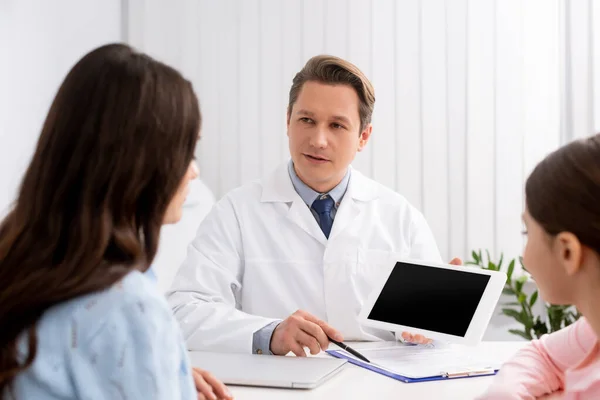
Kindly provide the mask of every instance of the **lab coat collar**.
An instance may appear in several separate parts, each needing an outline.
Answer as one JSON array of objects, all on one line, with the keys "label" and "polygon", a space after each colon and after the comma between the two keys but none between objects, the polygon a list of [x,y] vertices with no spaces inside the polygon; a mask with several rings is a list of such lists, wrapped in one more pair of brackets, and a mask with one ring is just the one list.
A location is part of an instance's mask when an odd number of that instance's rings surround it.
[{"label": "lab coat collar", "polygon": [[336,237],[354,220],[361,214],[366,202],[373,200],[379,196],[379,188],[375,182],[365,177],[356,170],[351,170],[350,179],[347,191],[335,217],[331,232],[328,241],[308,207],[296,191],[289,175],[287,163],[278,168],[273,174],[264,180],[261,202],[265,203],[282,202],[291,204],[286,217],[319,242],[325,247]]}]

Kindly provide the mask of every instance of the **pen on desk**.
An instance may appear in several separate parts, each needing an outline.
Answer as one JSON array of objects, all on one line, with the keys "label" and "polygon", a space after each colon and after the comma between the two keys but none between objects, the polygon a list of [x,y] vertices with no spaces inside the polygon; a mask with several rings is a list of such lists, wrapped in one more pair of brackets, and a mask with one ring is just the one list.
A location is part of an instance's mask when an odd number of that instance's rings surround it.
[{"label": "pen on desk", "polygon": [[370,363],[370,361],[365,357],[357,351],[348,346],[342,342],[339,342],[334,340],[329,337],[328,336],[329,341],[335,344],[341,348],[360,359],[368,363]]}]

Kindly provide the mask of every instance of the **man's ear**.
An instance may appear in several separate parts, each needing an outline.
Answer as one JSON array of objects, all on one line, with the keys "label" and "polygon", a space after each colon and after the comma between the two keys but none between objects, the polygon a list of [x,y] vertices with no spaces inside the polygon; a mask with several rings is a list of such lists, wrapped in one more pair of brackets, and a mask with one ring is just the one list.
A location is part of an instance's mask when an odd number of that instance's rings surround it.
[{"label": "man's ear", "polygon": [[359,140],[358,149],[357,149],[359,152],[363,150],[366,146],[371,136],[372,132],[372,124],[368,124],[368,126],[360,133]]},{"label": "man's ear", "polygon": [[555,255],[560,264],[563,268],[567,276],[571,276],[577,273],[581,268],[583,260],[583,251],[581,243],[574,234],[567,232],[561,232],[553,239],[554,243],[553,244]]}]

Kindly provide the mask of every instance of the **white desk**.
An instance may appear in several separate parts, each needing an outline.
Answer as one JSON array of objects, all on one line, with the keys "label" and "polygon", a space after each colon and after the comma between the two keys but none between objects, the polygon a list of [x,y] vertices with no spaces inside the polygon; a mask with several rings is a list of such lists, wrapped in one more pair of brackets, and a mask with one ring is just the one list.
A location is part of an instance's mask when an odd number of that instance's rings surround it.
[{"label": "white desk", "polygon": [[[404,383],[347,363],[340,372],[317,388],[312,390],[280,389],[233,386],[229,386],[236,400],[303,399],[313,400],[322,399],[419,399],[456,399],[465,400],[472,399],[483,393],[494,377],[483,377],[416,383]],[[501,360],[507,360],[527,342],[483,342],[480,346],[482,351],[494,356]],[[372,346],[377,346],[377,343],[365,344],[361,342],[361,347]]]}]

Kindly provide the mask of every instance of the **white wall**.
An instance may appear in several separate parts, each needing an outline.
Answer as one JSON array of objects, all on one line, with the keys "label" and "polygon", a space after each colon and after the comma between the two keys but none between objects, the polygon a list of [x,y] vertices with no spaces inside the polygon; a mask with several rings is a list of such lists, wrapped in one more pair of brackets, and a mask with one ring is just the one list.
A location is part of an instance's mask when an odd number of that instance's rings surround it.
[{"label": "white wall", "polygon": [[121,0],[86,1],[70,0],[39,1],[29,0],[1,0],[0,5],[0,217],[4,215],[14,198],[23,173],[31,158],[46,114],[58,87],[68,71],[81,56],[98,45],[121,40]]},{"label": "white wall", "polygon": [[171,3],[129,0],[129,42],[182,69],[197,86],[205,119],[199,154],[202,178],[219,195],[267,172],[288,157],[285,118],[288,91],[293,77],[309,57],[323,52],[341,56],[357,64],[372,79],[376,92],[373,139],[367,149],[355,159],[354,167],[400,192],[425,213],[445,258],[466,255],[474,248],[487,248],[493,253],[504,252],[514,258],[522,249],[520,214],[522,210],[524,177],[543,156],[558,146],[561,138],[560,99],[561,91],[560,34],[562,13],[560,0],[406,0],[283,0],[190,0]]},{"label": "white wall", "polygon": [[600,130],[600,27],[600,2],[592,0],[565,0],[561,10],[565,17],[561,27],[564,34],[564,40],[561,49],[562,68],[565,72],[562,87],[564,103],[563,140],[567,141],[587,136]]},{"label": "white wall", "polygon": [[[471,248],[482,247],[514,256],[521,252],[520,221],[523,179],[539,159],[562,142],[600,130],[600,28],[600,2],[572,0],[326,0],[183,0],[172,2],[153,0],[52,1],[0,0],[0,216],[13,199],[23,171],[30,158],[44,118],[57,87],[75,61],[97,45],[123,39],[180,68],[195,83],[201,99],[205,122],[199,153],[203,178],[218,196],[233,187],[263,174],[288,157],[285,133],[285,106],[292,77],[310,56],[325,52],[347,58],[364,70],[376,86],[375,139],[354,163],[358,169],[403,193],[427,215],[445,256],[464,256]],[[502,317],[493,319],[486,339],[515,339],[505,333],[512,321]]]},{"label": "white wall", "polygon": [[[186,0],[175,2],[132,0],[93,1],[59,0],[55,2],[3,0],[0,4],[0,152],[0,215],[10,203],[33,150],[45,113],[64,74],[82,54],[99,44],[123,39],[178,67],[193,80],[199,92],[206,121],[199,153],[203,178],[218,197],[231,188],[262,175],[287,158],[287,139],[285,135],[285,107],[291,78],[311,55],[327,52],[352,60],[368,74],[376,88],[375,134],[372,142],[354,163],[358,169],[402,193],[426,214],[445,257],[466,256],[471,249],[481,247],[513,256],[521,251],[522,181],[537,161],[561,142],[588,134],[600,127],[600,101],[593,101],[600,91],[600,69],[593,66],[600,53],[600,29],[592,29],[600,14],[598,2],[554,0],[421,0],[396,1],[390,0],[224,0]],[[127,28],[121,33],[122,17]]]}]

